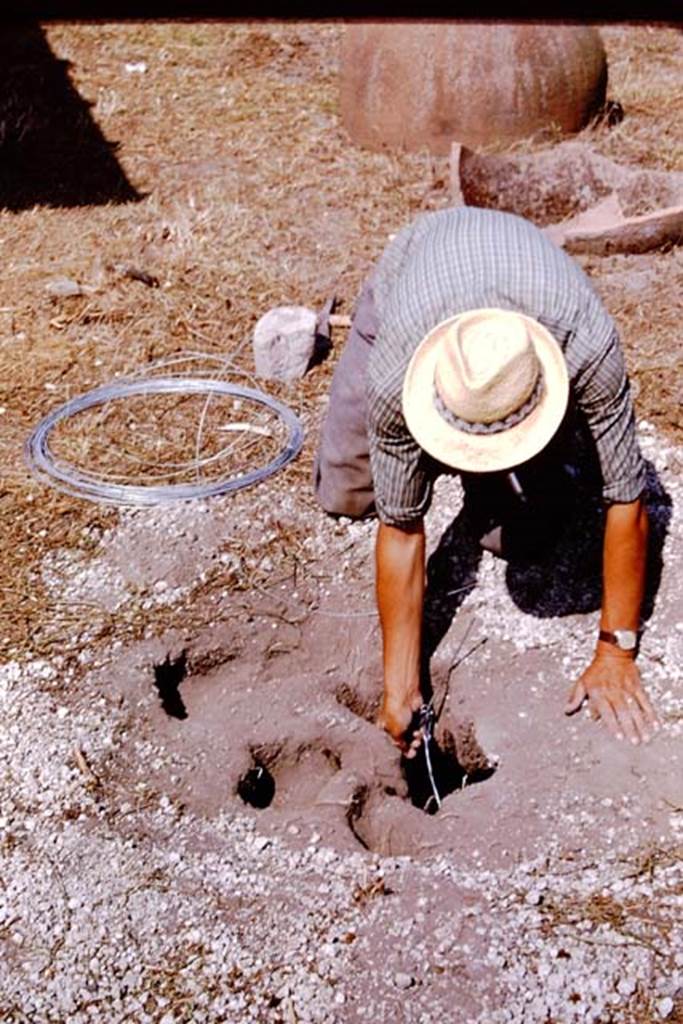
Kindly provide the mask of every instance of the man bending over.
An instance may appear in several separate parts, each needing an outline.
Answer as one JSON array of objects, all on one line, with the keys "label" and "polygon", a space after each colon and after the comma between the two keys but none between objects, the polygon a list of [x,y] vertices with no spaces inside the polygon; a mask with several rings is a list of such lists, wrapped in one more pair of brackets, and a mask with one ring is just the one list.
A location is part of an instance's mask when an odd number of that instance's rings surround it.
[{"label": "man bending over", "polygon": [[390,242],[359,298],[349,338],[335,370],[315,468],[315,490],[321,506],[332,515],[379,517],[376,545],[376,592],[383,639],[384,691],[379,723],[407,756],[413,756],[421,740],[413,718],[423,701],[420,685],[423,604],[425,592],[425,518],[436,476],[457,470],[479,516],[481,545],[506,556],[528,551],[544,534],[533,494],[572,485],[564,470],[567,424],[574,409],[583,418],[595,448],[606,509],[602,566],[603,588],[600,624],[593,659],[570,691],[565,711],[573,714],[584,703],[612,734],[639,744],[659,727],[635,663],[645,576],[648,521],[642,498],[646,469],[636,441],[633,407],[615,325],[580,267],[529,221],[497,211],[463,207],[422,215]]}]

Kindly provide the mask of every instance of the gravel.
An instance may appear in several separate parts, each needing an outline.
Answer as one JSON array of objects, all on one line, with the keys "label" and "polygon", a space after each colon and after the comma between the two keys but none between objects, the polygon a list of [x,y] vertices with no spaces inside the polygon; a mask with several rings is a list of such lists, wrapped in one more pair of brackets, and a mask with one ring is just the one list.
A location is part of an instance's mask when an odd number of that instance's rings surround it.
[{"label": "gravel", "polygon": [[[31,1022],[170,1024],[228,1021],[336,1022],[454,1020],[454,1007],[471,1024],[573,1024],[665,1020],[683,1008],[683,862],[679,850],[654,845],[647,851],[613,851],[595,863],[557,837],[542,856],[504,869],[462,868],[454,856],[435,853],[423,860],[327,849],[305,821],[288,829],[285,838],[260,835],[254,815],[227,811],[207,821],[150,785],[145,758],[131,764],[127,778],[116,769],[116,753],[137,729],[133,710],[113,693],[81,690],[73,667],[57,658],[0,665],[0,769],[4,781],[0,798],[0,1021]],[[502,583],[506,567],[486,556],[476,590],[467,596],[493,637],[510,640],[521,648],[556,643],[565,630],[577,640],[578,652],[566,655],[569,664],[582,659],[596,615],[531,620],[513,603]],[[643,646],[643,662],[670,735],[683,729],[683,628],[670,622],[671,608],[664,600],[651,619]],[[672,470],[681,455],[641,423],[641,439],[674,501],[672,510],[654,502],[654,517],[672,513],[664,543],[665,591],[680,577],[682,483]],[[311,555],[340,551],[334,574],[339,580],[372,551],[372,525],[325,523],[310,541]],[[92,599],[96,584],[106,592],[105,563],[68,574],[68,590],[56,562],[44,570],[65,600]],[[175,509],[122,515],[120,530],[147,520],[151,531],[166,520],[186,529],[187,512]],[[161,573],[149,583],[158,602],[169,602],[176,584]],[[146,757],[173,772],[170,755],[140,740]],[[431,517],[433,532],[446,523],[445,502],[437,502]],[[111,606],[118,606],[127,582],[117,568]],[[457,484],[439,483],[439,498],[449,491],[457,499]],[[243,507],[267,507],[267,494]],[[681,807],[671,810],[680,832]],[[343,553],[353,539],[353,562]]]}]

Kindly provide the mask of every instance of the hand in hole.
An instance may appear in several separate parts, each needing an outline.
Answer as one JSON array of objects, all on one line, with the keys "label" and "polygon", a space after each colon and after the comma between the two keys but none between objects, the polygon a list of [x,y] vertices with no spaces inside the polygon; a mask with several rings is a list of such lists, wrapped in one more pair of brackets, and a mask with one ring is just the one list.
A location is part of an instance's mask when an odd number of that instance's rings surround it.
[{"label": "hand in hole", "polygon": [[422,695],[418,692],[411,697],[397,697],[389,696],[385,693],[376,724],[387,733],[394,744],[408,759],[414,758],[423,741],[423,733],[419,717],[419,712],[422,705]]}]

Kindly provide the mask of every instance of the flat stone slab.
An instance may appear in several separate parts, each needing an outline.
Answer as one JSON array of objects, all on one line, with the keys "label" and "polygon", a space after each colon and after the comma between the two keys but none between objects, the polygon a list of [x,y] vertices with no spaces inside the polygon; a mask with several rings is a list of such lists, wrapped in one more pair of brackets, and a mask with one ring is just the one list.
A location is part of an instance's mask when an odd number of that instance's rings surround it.
[{"label": "flat stone slab", "polygon": [[683,174],[621,165],[595,152],[585,143],[567,142],[534,154],[500,156],[477,153],[461,145],[454,145],[451,152],[451,193],[455,202],[510,212],[523,216],[544,227],[550,237],[573,254],[583,252],[603,255],[615,252],[640,253],[682,242],[683,236]]},{"label": "flat stone slab", "polygon": [[613,193],[601,203],[574,218],[559,224],[547,226],[544,230],[553,240],[571,253],[590,253],[598,255],[608,255],[614,253],[642,253],[668,245],[683,243],[683,205],[662,209],[650,214],[633,217],[624,217],[617,195]]}]

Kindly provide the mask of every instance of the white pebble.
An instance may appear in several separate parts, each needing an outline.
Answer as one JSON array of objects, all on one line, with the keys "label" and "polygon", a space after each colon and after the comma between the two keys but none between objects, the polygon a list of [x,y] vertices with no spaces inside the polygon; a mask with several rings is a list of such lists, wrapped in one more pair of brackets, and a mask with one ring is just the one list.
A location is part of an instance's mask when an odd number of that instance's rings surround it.
[{"label": "white pebble", "polygon": [[631,996],[635,991],[637,986],[635,980],[631,977],[623,977],[618,982],[616,987],[619,994],[625,997]]},{"label": "white pebble", "polygon": [[657,1006],[657,1010],[661,1018],[667,1018],[672,1012],[674,1008],[674,1003],[672,998],[668,996],[658,1001]]}]

